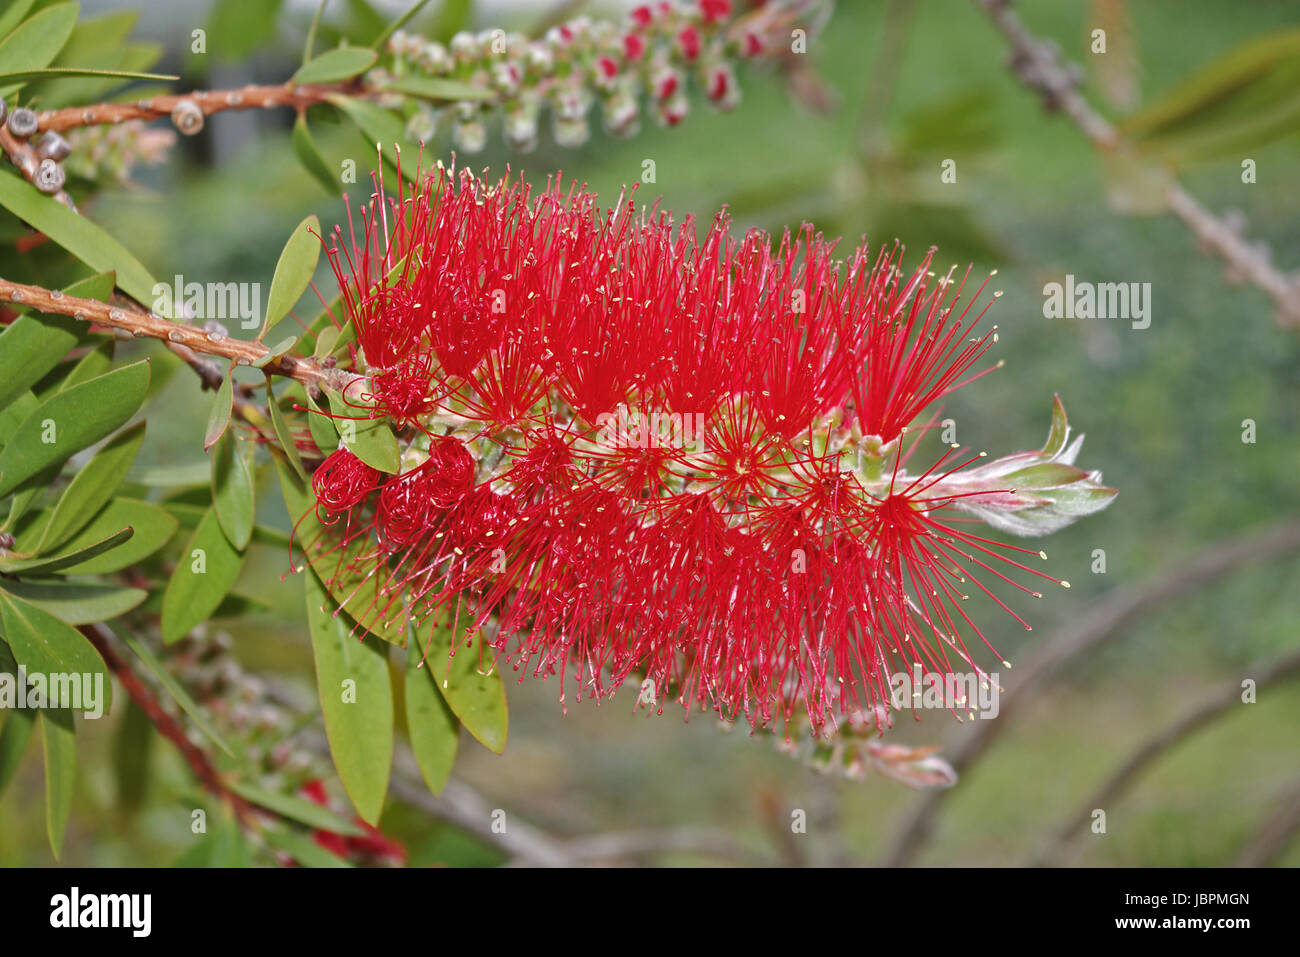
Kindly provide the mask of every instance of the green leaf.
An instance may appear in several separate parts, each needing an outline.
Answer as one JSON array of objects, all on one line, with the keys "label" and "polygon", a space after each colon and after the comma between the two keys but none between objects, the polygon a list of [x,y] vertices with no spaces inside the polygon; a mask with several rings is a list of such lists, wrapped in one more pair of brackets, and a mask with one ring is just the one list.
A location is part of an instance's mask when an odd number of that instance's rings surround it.
[{"label": "green leaf", "polygon": [[[48,612],[7,591],[0,591],[0,618],[6,639],[17,662],[30,674],[79,674],[100,675],[104,683],[106,697],[111,692],[103,660],[90,642],[74,628]],[[108,710],[108,701],[104,702],[104,711]]]},{"label": "green leaf", "polygon": [[299,866],[317,868],[348,868],[352,866],[349,862],[319,845],[310,837],[296,831],[281,827],[267,827],[260,832],[270,847],[285,854],[294,860]]},{"label": "green leaf", "polygon": [[208,51],[223,60],[232,61],[243,59],[274,36],[283,0],[220,0],[213,6],[208,28]]},{"label": "green leaf", "polygon": [[143,469],[129,476],[130,480],[138,484],[153,487],[172,488],[188,486],[201,486],[209,483],[211,468],[209,462],[197,462],[188,464],[171,466],[159,466]]},{"label": "green leaf", "polygon": [[492,89],[474,85],[461,81],[438,77],[429,77],[412,75],[384,82],[380,87],[381,90],[400,93],[440,103],[469,100],[482,100],[491,99],[495,94]]},{"label": "green leaf", "polygon": [[34,0],[11,0],[9,7],[0,16],[0,38],[7,37],[14,28],[24,19],[34,3]]},{"label": "green leaf", "polygon": [[267,393],[268,407],[277,439],[289,462],[296,473],[305,481],[310,481],[304,467],[292,433],[273,394],[269,376],[268,378]]},{"label": "green leaf", "polygon": [[427,4],[429,0],[416,0],[403,14],[388,24],[380,34],[370,44],[373,49],[377,50],[382,49],[391,35],[403,27]]},{"label": "green leaf", "polygon": [[245,781],[226,782],[228,789],[253,804],[310,827],[348,836],[364,836],[364,830],[325,807],[303,798],[270,790]]},{"label": "green leaf", "polygon": [[154,727],[147,714],[133,701],[129,701],[114,744],[114,771],[116,779],[118,807],[128,814],[134,813],[141,805],[147,792]]},{"label": "green leaf", "polygon": [[[141,561],[165,545],[179,527],[177,520],[161,508],[145,502],[126,498],[116,498],[100,510],[88,524],[63,543],[60,555],[60,567],[66,574],[81,575],[104,574],[118,571]],[[46,519],[39,515],[30,523],[31,534],[19,533],[14,550],[26,552],[25,541],[37,539]],[[83,558],[75,558],[98,544],[119,535],[128,528],[134,532],[109,549],[102,549]]]},{"label": "green leaf", "polygon": [[426,664],[437,688],[466,729],[488,749],[498,754],[504,751],[508,729],[507,703],[501,674],[494,666],[492,649],[483,647],[479,636],[456,642],[454,657],[452,631],[449,623],[435,622],[428,644],[424,651]]},{"label": "green leaf", "polygon": [[[109,372],[112,368],[115,343],[113,339],[105,339],[81,357],[59,384],[56,391],[61,392]],[[150,386],[154,385],[152,373],[150,379]]]},{"label": "green leaf", "polygon": [[0,42],[0,72],[17,72],[43,68],[53,61],[70,37],[77,19],[78,8],[76,3],[61,3],[47,7],[33,15]]},{"label": "green leaf", "polygon": [[210,451],[225,433],[228,428],[233,408],[233,374],[228,374],[223,379],[216,393],[209,415],[205,434],[204,445],[205,451]]},{"label": "green leaf", "polygon": [[133,536],[133,528],[126,527],[109,534],[104,538],[81,548],[70,545],[66,547],[57,555],[26,559],[0,559],[0,571],[21,575],[45,575],[83,563],[114,549],[130,540]]},{"label": "green leaf", "polygon": [[2,795],[17,771],[36,722],[38,711],[31,709],[10,709],[0,730],[0,795]]},{"label": "green leaf", "polygon": [[321,0],[311,22],[304,44],[302,63],[304,64],[311,60],[313,56],[315,40],[325,8],[330,0]]},{"label": "green leaf", "polygon": [[101,448],[86,466],[77,472],[59,499],[36,547],[36,554],[42,554],[61,545],[82,528],[107,504],[123,481],[143,442],[146,422],[142,421],[115,436]]},{"label": "green leaf", "polygon": [[396,438],[386,420],[382,418],[369,418],[366,414],[374,406],[361,400],[352,401],[346,400],[339,394],[331,391],[328,396],[343,445],[366,464],[383,472],[395,474],[400,470],[400,454]]},{"label": "green leaf", "polygon": [[252,363],[253,368],[262,368],[289,352],[297,342],[298,336],[290,336],[281,340],[274,346],[269,348],[263,356]]},{"label": "green leaf", "polygon": [[315,573],[308,572],[306,586],[308,617],[319,693],[331,755],[345,790],[361,817],[372,825],[378,822],[386,795],[393,754],[394,715],[392,692],[386,660],[386,646],[361,632],[354,636],[350,620],[337,610]]},{"label": "green leaf", "polygon": [[199,706],[146,645],[129,632],[124,631],[120,637],[144,664],[149,671],[197,726],[202,731],[226,754],[233,757],[234,753]]},{"label": "green leaf", "polygon": [[310,402],[307,417],[310,433],[319,450],[327,456],[336,450],[338,446],[339,434],[332,417],[324,411],[320,411],[316,403]]},{"label": "green leaf", "polygon": [[40,714],[45,766],[45,787],[47,834],[51,848],[56,859],[60,857],[70,811],[76,772],[75,728],[72,713],[67,709],[45,708]]},{"label": "green leaf", "polygon": [[281,252],[268,294],[265,321],[258,339],[260,340],[286,316],[308,288],[314,274],[321,253],[320,226],[318,217],[313,214],[305,218],[295,229]]},{"label": "green leaf", "polygon": [[304,168],[322,187],[330,196],[339,196],[343,191],[340,183],[335,177],[310,132],[305,112],[298,115],[292,131],[292,144],[295,154]]},{"label": "green leaf", "polygon": [[42,402],[19,426],[0,454],[0,496],[7,494],[28,478],[50,466],[64,461],[78,451],[102,439],[131,418],[142,404],[149,378],[148,359],[133,363],[61,392]]},{"label": "green leaf", "polygon": [[411,747],[424,780],[433,793],[440,793],[450,775],[458,749],[460,722],[436,687],[430,670],[422,660],[422,652],[418,641],[409,641],[408,646],[408,657],[404,680],[406,717]]},{"label": "green leaf", "polygon": [[410,182],[415,182],[417,177],[415,150],[407,150],[407,156],[400,161],[395,147],[407,140],[405,124],[393,113],[367,101],[339,94],[328,96],[327,100],[347,114],[357,125],[372,145],[382,153],[384,160]]},{"label": "green leaf", "polygon": [[[89,324],[70,317],[51,315],[22,315],[11,323],[0,335],[0,407],[7,406],[13,399],[39,382],[89,331]],[[106,301],[111,294],[114,277],[110,272],[90,277],[65,287],[63,291],[69,295]]]},{"label": "green leaf", "polygon": [[153,301],[155,281],[144,267],[110,235],[90,220],[69,209],[50,196],[44,195],[20,177],[6,173],[0,176],[0,205],[48,236],[51,240],[98,272],[115,271],[119,288],[138,301],[147,303]]},{"label": "green leaf", "polygon": [[0,73],[0,84],[38,80],[51,80],[88,77],[133,80],[178,81],[180,76],[118,70],[73,68],[49,68]]},{"label": "green leaf", "polygon": [[182,551],[177,567],[164,592],[162,611],[162,633],[165,644],[175,642],[208,618],[219,605],[237,578],[244,558],[229,542],[222,530],[214,509],[209,509]]},{"label": "green leaf", "polygon": [[369,69],[378,60],[378,54],[374,50],[360,47],[343,47],[326,52],[303,65],[289,81],[294,84],[327,84],[340,82],[351,78]]},{"label": "green leaf", "polygon": [[84,625],[111,620],[138,606],[149,596],[143,589],[108,584],[56,581],[47,583],[4,580],[0,585],[1,589],[51,614],[69,625]]},{"label": "green leaf", "polygon": [[239,441],[228,431],[218,443],[213,456],[211,481],[213,506],[222,529],[233,546],[241,552],[246,548],[252,535],[255,515],[253,470],[252,465],[252,444]]}]

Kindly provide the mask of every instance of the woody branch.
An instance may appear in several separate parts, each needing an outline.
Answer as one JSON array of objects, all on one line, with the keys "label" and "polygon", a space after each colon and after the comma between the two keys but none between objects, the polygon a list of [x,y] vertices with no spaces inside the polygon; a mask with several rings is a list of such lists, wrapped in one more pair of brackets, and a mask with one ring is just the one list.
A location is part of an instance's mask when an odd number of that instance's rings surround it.
[{"label": "woody branch", "polygon": [[[1039,94],[1046,110],[1063,112],[1100,152],[1112,152],[1126,146],[1122,135],[1113,124],[1098,112],[1078,89],[1080,73],[1077,67],[1063,59],[1056,45],[1033,34],[1014,12],[1012,0],[976,0],[1011,46],[1010,68],[1023,85]],[[1276,268],[1270,260],[1268,246],[1247,240],[1232,221],[1215,215],[1171,177],[1165,197],[1169,210],[1185,224],[1195,236],[1203,249],[1226,263],[1231,278],[1247,280],[1270,296],[1277,307],[1280,324],[1300,329],[1300,281]]]},{"label": "woody branch", "polygon": [[257,366],[267,373],[292,378],[306,385],[343,391],[357,376],[342,369],[331,368],[313,359],[286,355],[274,355],[262,342],[233,339],[224,334],[176,322],[131,308],[67,295],[55,290],[0,279],[0,301],[30,307],[42,313],[61,315],[129,333],[133,336],[153,338],[185,348],[197,354],[228,359],[237,365]]}]

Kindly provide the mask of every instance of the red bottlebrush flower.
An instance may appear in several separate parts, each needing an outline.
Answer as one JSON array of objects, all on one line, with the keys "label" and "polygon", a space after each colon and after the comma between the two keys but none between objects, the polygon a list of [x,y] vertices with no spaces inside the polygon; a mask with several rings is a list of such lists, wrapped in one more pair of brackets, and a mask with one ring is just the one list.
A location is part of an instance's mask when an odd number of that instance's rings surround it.
[{"label": "red bottlebrush flower", "polygon": [[[611,694],[624,680],[652,681],[660,703],[672,698],[766,726],[804,712],[816,730],[890,703],[890,670],[918,664],[931,671],[975,664],[970,638],[988,644],[961,604],[973,588],[1001,603],[987,583],[1035,573],[1014,559],[1023,551],[974,534],[948,518],[960,512],[1017,534],[1042,534],[1106,505],[1114,493],[1080,468],[1059,404],[1045,449],[978,465],[907,471],[918,442],[904,448],[905,432],[935,401],[973,379],[994,337],[973,333],[984,312],[962,302],[964,284],[929,274],[931,254],[905,272],[900,247],[869,255],[864,246],[844,258],[810,227],[774,241],[758,230],[736,239],[721,214],[706,228],[622,198],[605,210],[588,191],[553,180],[540,189],[506,178],[488,185],[467,173],[441,170],[386,207],[373,201],[365,244],[331,252],[361,349],[351,357],[379,409],[405,426],[407,471],[387,479],[333,546],[364,575],[383,575],[383,596],[419,622],[450,615],[483,635],[517,669],[574,680],[578,697]],[[418,389],[393,369],[422,370]],[[352,549],[359,533],[374,541]]]},{"label": "red bottlebrush flower", "polygon": [[325,511],[336,513],[348,511],[364,500],[379,483],[380,472],[366,464],[345,448],[338,448],[314,471],[312,484],[317,502]]}]

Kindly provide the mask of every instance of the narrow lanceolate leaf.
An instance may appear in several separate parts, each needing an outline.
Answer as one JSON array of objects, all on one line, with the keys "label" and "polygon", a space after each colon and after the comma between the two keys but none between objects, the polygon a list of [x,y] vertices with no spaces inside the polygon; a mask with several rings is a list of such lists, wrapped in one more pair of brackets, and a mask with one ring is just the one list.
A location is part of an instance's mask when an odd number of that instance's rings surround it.
[{"label": "narrow lanceolate leaf", "polygon": [[70,811],[75,780],[76,764],[75,729],[72,712],[67,709],[45,708],[40,715],[45,767],[45,787],[47,834],[52,851],[56,859],[60,857]]},{"label": "narrow lanceolate leaf", "polygon": [[228,429],[233,408],[233,376],[228,374],[223,379],[217,391],[209,414],[204,441],[205,451],[210,451]]},{"label": "narrow lanceolate leaf", "polygon": [[304,798],[270,790],[245,781],[226,782],[230,790],[252,803],[307,826],[347,836],[360,836],[364,834],[361,828],[327,808]]},{"label": "narrow lanceolate leaf", "polygon": [[268,377],[267,395],[268,407],[272,421],[273,428],[280,445],[293,469],[304,481],[308,481],[308,476],[304,467],[292,433],[275,398]]},{"label": "narrow lanceolate leaf", "polygon": [[42,554],[60,546],[84,527],[110,500],[122,482],[136,456],[144,438],[145,422],[142,421],[120,433],[100,449],[86,466],[76,473],[57,503],[36,547],[37,554]]},{"label": "narrow lanceolate leaf", "polygon": [[15,72],[43,68],[53,61],[71,35],[76,23],[78,9],[76,3],[60,3],[46,8],[27,19],[15,30],[0,41],[0,72]]},{"label": "narrow lanceolate leaf", "polygon": [[400,467],[400,455],[395,435],[384,418],[368,418],[372,407],[359,398],[345,399],[337,393],[329,392],[329,399],[343,445],[364,462],[380,471],[396,474]]},{"label": "narrow lanceolate leaf", "polygon": [[352,624],[337,608],[314,573],[306,573],[308,615],[318,687],[331,754],[342,783],[358,814],[372,825],[378,822],[386,795],[393,754],[394,709],[385,646],[358,629],[354,635]]},{"label": "narrow lanceolate leaf", "polygon": [[120,636],[124,642],[140,659],[154,677],[196,725],[202,731],[225,753],[233,757],[235,753],[220,735],[203,710],[192,698],[146,645],[128,631],[124,631]]},{"label": "narrow lanceolate leaf", "polygon": [[0,15],[0,38],[7,37],[13,29],[21,23],[34,4],[35,0],[10,0],[9,4]]},{"label": "narrow lanceolate leaf", "polygon": [[146,80],[169,82],[179,80],[179,76],[119,70],[66,68],[46,68],[32,70],[0,72],[0,84],[6,85],[16,82],[26,82],[36,80],[52,80],[88,77],[121,80]]},{"label": "narrow lanceolate leaf", "polygon": [[319,220],[314,214],[304,219],[294,230],[282,251],[275,271],[267,301],[265,322],[258,338],[262,338],[286,316],[309,286],[319,258],[321,247]]},{"label": "narrow lanceolate leaf", "polygon": [[253,448],[250,443],[237,441],[232,433],[227,432],[217,444],[213,457],[211,483],[214,507],[220,526],[232,545],[241,552],[247,547],[253,531],[255,513],[252,455]]},{"label": "narrow lanceolate leaf", "polygon": [[341,857],[323,848],[310,837],[303,833],[282,827],[270,827],[262,829],[261,834],[270,847],[288,856],[299,866],[315,868],[349,868],[353,865]]},{"label": "narrow lanceolate leaf", "polygon": [[62,462],[81,449],[98,441],[129,420],[142,403],[149,380],[149,360],[141,360],[56,394],[43,402],[26,417],[0,452],[0,496],[7,494],[27,479],[48,467]]},{"label": "narrow lanceolate leaf", "polygon": [[[89,324],[70,317],[33,314],[20,316],[0,333],[0,407],[8,406],[13,399],[40,381],[89,331]],[[83,298],[94,298],[105,302],[112,291],[115,277],[113,273],[102,273],[79,281],[64,288],[66,294]]]},{"label": "narrow lanceolate leaf", "polygon": [[404,682],[406,717],[411,747],[424,780],[433,793],[440,793],[450,774],[458,749],[460,722],[436,687],[429,667],[422,660],[422,652],[418,641],[410,641]]},{"label": "narrow lanceolate leaf", "polygon": [[[494,666],[493,651],[483,646],[479,636],[467,643],[463,636],[454,644],[454,658],[452,629],[449,622],[436,621],[425,649],[425,668],[429,669],[437,688],[466,729],[488,749],[499,754],[504,751],[508,729],[507,703],[502,678]],[[422,643],[417,637],[411,644]]]},{"label": "narrow lanceolate leaf", "polygon": [[115,271],[119,288],[139,301],[147,303],[153,300],[154,279],[139,261],[106,232],[94,223],[41,192],[17,175],[0,175],[0,205],[48,236],[51,240],[96,271]]},{"label": "narrow lanceolate leaf", "polygon": [[389,111],[367,101],[339,94],[326,98],[350,117],[361,130],[371,147],[382,151],[385,161],[409,181],[416,182],[416,162],[415,150],[406,151],[408,155],[400,159],[394,147],[407,140],[405,124]]},{"label": "narrow lanceolate leaf", "polygon": [[374,50],[382,49],[391,35],[403,27],[427,4],[429,0],[416,0],[398,17],[389,23],[370,44]]},{"label": "narrow lanceolate leaf", "polygon": [[336,450],[338,446],[339,435],[332,417],[327,414],[327,409],[321,409],[313,402],[309,402],[307,417],[310,433],[319,450],[326,456]]},{"label": "narrow lanceolate leaf", "polygon": [[297,336],[290,336],[281,340],[275,345],[269,348],[263,356],[252,363],[252,368],[262,368],[289,352],[297,342]]},{"label": "narrow lanceolate leaf", "polygon": [[329,195],[336,196],[342,192],[341,181],[335,177],[314,139],[308,126],[305,113],[300,113],[295,122],[291,138],[294,151],[301,165],[322,187]]},{"label": "narrow lanceolate leaf", "polygon": [[154,732],[152,723],[146,712],[132,701],[128,700],[127,706],[114,743],[113,761],[117,787],[118,807],[130,815],[139,809],[147,792]]},{"label": "narrow lanceolate leaf", "polygon": [[378,60],[378,53],[370,49],[358,47],[342,47],[322,54],[303,65],[290,80],[295,84],[324,84],[335,83],[352,78],[370,68]]},{"label": "narrow lanceolate leaf", "polygon": [[222,530],[214,509],[209,509],[182,551],[175,571],[164,592],[162,608],[162,633],[165,644],[175,642],[209,617],[221,603],[238,576],[244,558],[229,542]]},{"label": "narrow lanceolate leaf", "polygon": [[[99,675],[98,681],[102,681],[106,698],[111,694],[103,661],[92,645],[77,630],[46,611],[8,592],[0,591],[0,624],[15,660],[30,674],[60,674]],[[103,710],[108,711],[107,699]]]},{"label": "narrow lanceolate leaf", "polygon": [[4,794],[7,786],[14,776],[21,761],[35,726],[38,711],[33,709],[9,709],[0,730],[0,797]]},{"label": "narrow lanceolate leaf", "polygon": [[107,553],[129,541],[133,536],[133,529],[128,526],[107,534],[104,538],[94,541],[83,547],[68,544],[56,554],[27,559],[0,558],[0,571],[16,575],[46,575],[82,564]]},{"label": "narrow lanceolate leaf", "polygon": [[0,582],[1,589],[51,614],[69,625],[82,625],[111,620],[138,606],[148,597],[148,593],[142,589],[112,584],[76,582],[57,580],[46,582],[6,580]]},{"label": "narrow lanceolate leaf", "polygon": [[[174,534],[178,526],[177,520],[166,511],[154,505],[133,499],[116,498],[100,510],[91,521],[60,545],[58,553],[47,557],[61,559],[59,570],[69,575],[88,575],[114,572],[138,563],[161,548]],[[37,514],[18,536],[14,551],[25,554],[29,551],[28,543],[38,540],[50,510]],[[89,555],[87,550],[128,530],[133,534],[122,537],[110,548]]]}]

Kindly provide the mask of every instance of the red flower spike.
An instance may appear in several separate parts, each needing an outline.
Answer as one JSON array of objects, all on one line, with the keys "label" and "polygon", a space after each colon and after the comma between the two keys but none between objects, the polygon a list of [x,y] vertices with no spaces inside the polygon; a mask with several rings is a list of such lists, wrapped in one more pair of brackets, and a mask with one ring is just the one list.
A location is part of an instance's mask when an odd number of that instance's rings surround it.
[{"label": "red flower spike", "polygon": [[325,545],[362,578],[380,577],[379,617],[456,618],[521,673],[560,678],[561,700],[612,694],[624,681],[653,682],[657,710],[672,699],[765,727],[804,715],[819,734],[891,706],[890,675],[918,663],[927,673],[979,668],[973,646],[990,644],[962,605],[977,590],[1009,610],[987,585],[1043,575],[1016,559],[1032,550],[1003,545],[947,518],[959,511],[1020,535],[1052,531],[1111,501],[1098,473],[1080,469],[1059,402],[1046,447],[968,468],[979,456],[952,467],[950,451],[928,470],[909,470],[918,445],[902,440],[937,400],[988,371],[978,367],[995,338],[975,330],[985,310],[962,300],[964,283],[929,273],[932,253],[905,273],[900,247],[869,255],[864,246],[845,258],[809,226],[774,241],[758,230],[736,239],[722,214],[706,227],[635,205],[628,194],[606,210],[588,190],[553,179],[539,189],[509,178],[486,184],[463,171],[440,170],[394,202],[378,195],[364,214],[365,241],[330,253],[360,345],[351,360],[381,412],[402,425],[408,468],[373,490],[331,457],[316,485],[322,508],[350,510]]}]

